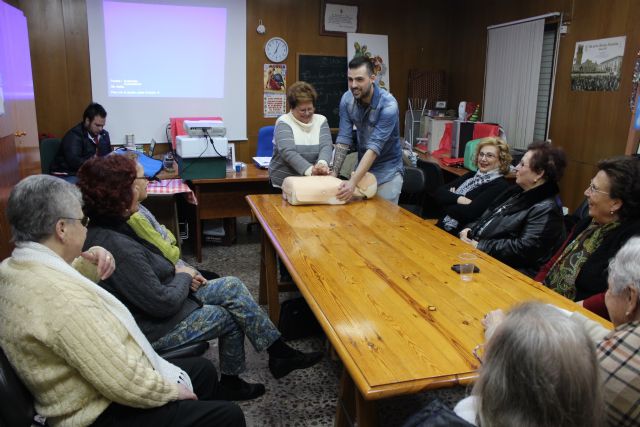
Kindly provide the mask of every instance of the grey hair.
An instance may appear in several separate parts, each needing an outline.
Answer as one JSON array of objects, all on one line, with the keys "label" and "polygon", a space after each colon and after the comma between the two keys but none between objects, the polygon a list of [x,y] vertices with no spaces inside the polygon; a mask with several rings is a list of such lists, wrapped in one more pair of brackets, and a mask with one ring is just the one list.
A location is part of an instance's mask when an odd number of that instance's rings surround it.
[{"label": "grey hair", "polygon": [[628,287],[633,287],[640,295],[640,263],[637,262],[640,258],[640,237],[633,237],[628,240],[617,253],[614,258],[610,260],[609,267],[609,289],[614,295],[618,295]]},{"label": "grey hair", "polygon": [[23,179],[12,189],[7,206],[7,218],[11,227],[13,242],[39,242],[54,233],[56,223],[60,217],[72,217],[77,214],[73,209],[78,206],[82,207],[82,196],[80,191],[76,186],[56,177],[48,175],[33,175]]},{"label": "grey hair", "polygon": [[513,309],[496,331],[487,344],[485,361],[481,369],[479,378],[472,392],[478,396],[478,420],[483,427],[510,426],[528,427],[555,426],[601,426],[603,418],[603,403],[599,381],[599,369],[593,344],[582,325],[572,321],[551,306],[539,303],[525,303]]}]

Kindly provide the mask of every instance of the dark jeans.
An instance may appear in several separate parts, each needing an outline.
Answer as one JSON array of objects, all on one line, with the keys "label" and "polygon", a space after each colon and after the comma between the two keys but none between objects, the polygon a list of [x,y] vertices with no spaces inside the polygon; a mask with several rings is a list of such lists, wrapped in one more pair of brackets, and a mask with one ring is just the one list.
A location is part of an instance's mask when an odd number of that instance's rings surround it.
[{"label": "dark jeans", "polygon": [[142,426],[166,427],[209,426],[221,426],[244,427],[245,421],[243,412],[235,403],[231,402],[213,400],[218,386],[217,375],[214,367],[210,361],[199,357],[194,358],[172,359],[172,363],[178,366],[188,373],[191,379],[195,393],[200,400],[184,400],[170,402],[160,407],[144,409],[129,407],[113,402],[98,418],[91,426],[98,427],[104,427],[111,426],[115,427]]}]

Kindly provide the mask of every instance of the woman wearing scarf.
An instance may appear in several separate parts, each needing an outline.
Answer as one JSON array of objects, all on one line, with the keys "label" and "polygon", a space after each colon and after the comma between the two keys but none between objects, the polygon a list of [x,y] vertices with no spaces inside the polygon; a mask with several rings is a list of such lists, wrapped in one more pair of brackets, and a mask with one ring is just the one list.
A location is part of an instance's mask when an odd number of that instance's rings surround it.
[{"label": "woman wearing scarf", "polygon": [[257,398],[266,392],[263,384],[246,382],[238,375],[245,370],[244,340],[246,336],[257,352],[265,350],[269,356],[269,370],[275,379],[282,378],[294,370],[308,368],[316,364],[323,355],[319,352],[303,353],[288,346],[282,339],[280,333],[263,310],[257,304],[242,281],[235,277],[230,276],[208,281],[192,268],[187,266],[177,266],[167,259],[157,247],[137,235],[126,222],[138,206],[138,187],[136,181],[147,180],[144,176],[138,175],[135,162],[123,156],[114,155],[88,160],[78,172],[78,184],[83,194],[85,213],[92,218],[84,246],[99,245],[112,252],[119,267],[110,278],[100,281],[99,285],[114,295],[130,310],[144,334],[156,350],[168,350],[189,343],[218,338],[221,376],[219,396],[226,400],[247,400]]},{"label": "woman wearing scarf", "polygon": [[16,247],[11,256],[0,265],[0,344],[17,373],[34,397],[36,410],[51,426],[124,425],[184,426],[217,425],[244,426],[244,415],[234,403],[210,401],[218,391],[215,370],[209,361],[199,358],[175,360],[177,366],[162,359],[154,350],[125,306],[95,283],[110,277],[116,268],[113,254],[100,247],[93,246],[82,253],[90,218],[83,216],[81,193],[75,186],[55,177],[44,175],[35,175],[23,179],[12,191],[8,201],[7,214]]},{"label": "woman wearing scarf", "polygon": [[478,144],[475,155],[475,160],[478,170],[464,175],[452,182],[447,183],[437,189],[435,196],[436,200],[444,215],[438,221],[437,225],[452,234],[457,235],[464,226],[478,218],[486,209],[509,185],[504,176],[509,173],[511,160],[508,146],[503,139],[495,137],[483,138]]},{"label": "woman wearing scarf", "polygon": [[629,156],[622,156],[601,161],[597,165],[598,171],[584,192],[588,202],[589,215],[578,222],[563,245],[553,258],[544,266],[535,278],[566,297],[581,302],[588,309],[608,319],[608,313],[604,304],[604,293],[607,288],[607,269],[609,261],[629,238],[640,233],[640,160]]},{"label": "woman wearing scarf", "polygon": [[516,169],[516,186],[503,192],[479,219],[460,232],[461,239],[527,275],[533,277],[542,265],[548,261],[564,238],[564,228],[562,212],[557,199],[559,190],[557,183],[563,174],[567,162],[563,151],[543,142],[531,144]]},{"label": "woman wearing scarf", "polygon": [[281,188],[283,180],[289,176],[329,175],[329,164],[332,154],[332,142],[329,125],[324,115],[314,114],[314,106],[317,96],[315,89],[308,83],[300,81],[292,84],[287,93],[287,100],[290,106],[290,112],[277,118],[274,134],[275,145],[272,159],[269,166],[270,181],[274,187]]}]

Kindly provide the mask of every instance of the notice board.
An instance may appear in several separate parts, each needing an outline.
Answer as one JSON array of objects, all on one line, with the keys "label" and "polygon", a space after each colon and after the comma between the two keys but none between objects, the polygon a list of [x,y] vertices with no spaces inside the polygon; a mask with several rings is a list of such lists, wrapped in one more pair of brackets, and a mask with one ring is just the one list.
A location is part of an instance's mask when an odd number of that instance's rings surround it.
[{"label": "notice board", "polygon": [[318,97],[315,105],[317,113],[324,115],[326,117],[331,128],[338,128],[339,124],[339,106],[341,97],[348,88],[347,77],[347,60],[346,56],[335,56],[304,54],[298,54],[298,80],[304,81],[313,85],[318,94]]}]

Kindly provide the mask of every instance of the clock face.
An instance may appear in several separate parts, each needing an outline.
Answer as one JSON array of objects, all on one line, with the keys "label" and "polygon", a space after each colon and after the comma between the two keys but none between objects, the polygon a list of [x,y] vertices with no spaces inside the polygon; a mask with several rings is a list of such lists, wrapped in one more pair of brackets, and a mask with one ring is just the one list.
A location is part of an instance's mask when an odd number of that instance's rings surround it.
[{"label": "clock face", "polygon": [[268,59],[273,62],[278,63],[283,62],[287,58],[288,54],[288,46],[287,42],[283,39],[279,37],[272,37],[265,45],[265,53]]}]

